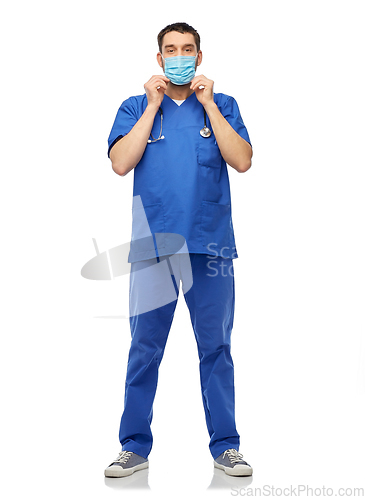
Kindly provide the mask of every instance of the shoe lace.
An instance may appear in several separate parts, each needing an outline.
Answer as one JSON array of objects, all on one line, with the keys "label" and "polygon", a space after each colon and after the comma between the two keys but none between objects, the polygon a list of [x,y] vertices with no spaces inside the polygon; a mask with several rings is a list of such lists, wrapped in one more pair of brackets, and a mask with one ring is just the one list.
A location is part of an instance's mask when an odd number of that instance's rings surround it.
[{"label": "shoe lace", "polygon": [[231,462],[232,463],[237,462],[235,463],[242,461],[244,456],[235,449],[229,449],[225,451],[222,458],[224,458],[226,454],[227,454]]},{"label": "shoe lace", "polygon": [[118,458],[113,462],[125,463],[128,461],[132,454],[132,452],[125,451],[121,451],[118,456]]}]

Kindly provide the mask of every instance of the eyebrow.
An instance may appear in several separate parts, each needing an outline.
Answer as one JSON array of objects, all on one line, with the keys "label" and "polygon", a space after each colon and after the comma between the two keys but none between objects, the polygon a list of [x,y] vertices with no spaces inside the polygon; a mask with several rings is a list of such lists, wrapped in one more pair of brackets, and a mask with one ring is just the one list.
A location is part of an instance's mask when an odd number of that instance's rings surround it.
[{"label": "eyebrow", "polygon": [[[168,45],[164,46],[165,50],[167,48],[175,48],[175,45],[173,44]],[[193,47],[194,49],[194,45],[192,44],[184,44],[183,47]]]}]

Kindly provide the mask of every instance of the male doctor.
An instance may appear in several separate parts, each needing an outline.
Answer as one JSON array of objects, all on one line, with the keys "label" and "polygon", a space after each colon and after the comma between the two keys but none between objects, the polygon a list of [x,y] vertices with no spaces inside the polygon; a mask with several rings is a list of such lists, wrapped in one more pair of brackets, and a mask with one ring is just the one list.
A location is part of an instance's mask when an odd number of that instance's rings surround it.
[{"label": "male doctor", "polygon": [[[202,60],[199,33],[186,23],[174,23],[159,32],[157,61],[165,75],[153,75],[144,86],[145,94],[131,97],[123,102],[118,111],[108,141],[108,155],[117,174],[123,176],[134,169],[132,240],[128,260],[131,264],[130,287],[131,312],[130,316],[131,340],[125,386],[124,407],[118,436],[122,449],[118,456],[105,470],[106,477],[124,477],[147,467],[153,440],[151,431],[152,409],[157,386],[158,372],[176,307],[180,281],[179,266],[171,267],[169,257],[176,257],[176,241],[168,236],[175,235],[183,239],[185,244],[179,257],[189,256],[192,276],[192,286],[185,291],[183,282],[184,298],[188,307],[198,350],[201,390],[207,428],[210,437],[209,448],[216,467],[233,476],[252,475],[252,468],[239,452],[240,437],[235,424],[234,368],[230,351],[235,302],[233,260],[238,257],[233,230],[230,191],[227,164],[241,174],[251,167],[252,150],[251,142],[236,101],[228,95],[213,92],[213,81],[195,73]],[[157,269],[155,262],[169,265],[177,299],[143,312],[137,312],[143,288],[150,286],[153,296],[161,293],[161,281],[157,279],[147,283],[137,279],[140,270]],[[147,220],[153,239],[150,245],[147,238],[137,238],[142,220]],[[188,435],[183,428],[178,435],[188,442]]]}]

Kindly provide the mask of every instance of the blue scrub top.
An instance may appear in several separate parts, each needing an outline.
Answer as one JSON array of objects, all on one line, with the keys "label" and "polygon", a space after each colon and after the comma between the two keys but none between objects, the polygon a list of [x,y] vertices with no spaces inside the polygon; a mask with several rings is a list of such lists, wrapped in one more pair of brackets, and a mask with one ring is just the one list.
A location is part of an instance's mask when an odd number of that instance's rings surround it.
[{"label": "blue scrub top", "polygon": [[[140,161],[134,169],[134,177],[131,244],[128,259],[130,263],[155,257],[160,256],[183,252],[206,254],[234,259],[238,257],[233,230],[230,189],[227,167],[218,147],[208,115],[206,117],[208,126],[212,132],[210,138],[204,138],[199,134],[204,125],[204,108],[193,92],[180,106],[165,94],[161,106],[163,113],[163,126],[162,135],[166,138],[148,144]],[[113,145],[122,137],[129,133],[146,109],[148,103],[146,94],[131,97],[123,102],[118,111],[108,139],[108,158]],[[214,100],[223,116],[238,134],[251,145],[250,139],[235,99],[222,93],[214,93]],[[159,138],[161,122],[160,112],[157,111],[152,130],[153,138]],[[146,220],[153,238],[149,237],[143,226]],[[186,245],[177,252],[176,244],[185,240]]]}]

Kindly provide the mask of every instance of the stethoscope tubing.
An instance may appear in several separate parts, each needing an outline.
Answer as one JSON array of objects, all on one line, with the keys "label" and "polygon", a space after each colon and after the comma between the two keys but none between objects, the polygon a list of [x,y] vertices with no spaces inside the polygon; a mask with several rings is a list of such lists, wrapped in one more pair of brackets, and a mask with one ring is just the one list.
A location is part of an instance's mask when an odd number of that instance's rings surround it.
[{"label": "stethoscope tubing", "polygon": [[[151,132],[151,134],[152,140],[148,139],[147,143],[153,143],[165,138],[162,134],[163,120],[163,111],[161,107],[159,107],[160,119],[160,131],[159,136],[156,140],[153,136]],[[210,129],[207,127],[206,118],[206,111],[204,108],[204,126],[200,131],[200,135],[205,138],[206,138],[210,137],[211,133]]]}]

